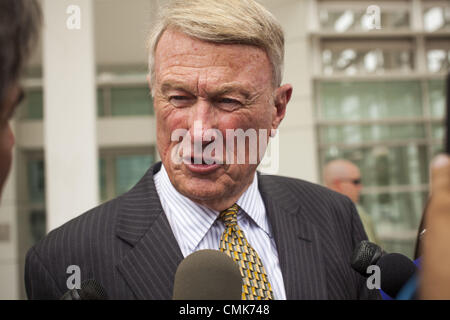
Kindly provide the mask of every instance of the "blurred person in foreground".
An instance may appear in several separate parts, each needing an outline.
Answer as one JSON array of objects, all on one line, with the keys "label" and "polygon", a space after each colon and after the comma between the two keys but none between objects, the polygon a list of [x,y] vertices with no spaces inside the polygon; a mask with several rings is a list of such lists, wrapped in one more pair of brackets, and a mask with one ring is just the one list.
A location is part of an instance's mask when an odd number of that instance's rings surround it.
[{"label": "blurred person in foreground", "polygon": [[325,186],[348,197],[352,200],[356,207],[369,240],[370,241],[379,245],[381,244],[377,236],[373,221],[370,216],[359,203],[360,194],[362,190],[362,185],[360,169],[355,164],[348,160],[344,159],[335,159],[326,164],[323,170],[323,178]]},{"label": "blurred person in foreground", "polygon": [[30,55],[32,50],[38,39],[41,20],[40,9],[36,0],[0,0],[0,202],[1,200],[2,190],[7,179],[11,167],[12,159],[12,149],[14,145],[14,136],[10,124],[12,118],[16,109],[21,102],[24,96],[23,90],[20,85],[19,80],[25,64]]},{"label": "blurred person in foreground", "polygon": [[[67,291],[67,266],[76,265],[81,272],[81,280],[94,279],[102,285],[111,299],[171,299],[175,272],[182,259],[198,249],[220,249],[238,263],[243,278],[242,299],[355,299],[378,298],[377,290],[368,290],[365,279],[352,270],[349,262],[354,248],[366,236],[354,206],[349,199],[320,186],[300,180],[277,176],[260,175],[256,170],[264,152],[251,162],[261,146],[265,146],[284,118],[292,92],[292,85],[281,84],[284,49],[284,35],[279,23],[267,10],[253,0],[173,0],[164,11],[154,29],[149,44],[149,85],[153,97],[156,121],[157,148],[162,161],[152,166],[138,183],[128,192],[74,219],[51,233],[27,253],[25,279],[28,297],[32,299],[57,299]],[[236,135],[239,131],[258,132],[256,148],[247,138],[239,143],[237,135],[220,145],[229,130]]]},{"label": "blurred person in foreground", "polygon": [[426,210],[425,219],[425,232],[421,239],[422,267],[420,279],[420,297],[423,299],[441,299],[450,300],[450,199],[450,156],[442,154],[436,157],[432,162],[431,169],[431,187],[430,192],[431,196]]}]

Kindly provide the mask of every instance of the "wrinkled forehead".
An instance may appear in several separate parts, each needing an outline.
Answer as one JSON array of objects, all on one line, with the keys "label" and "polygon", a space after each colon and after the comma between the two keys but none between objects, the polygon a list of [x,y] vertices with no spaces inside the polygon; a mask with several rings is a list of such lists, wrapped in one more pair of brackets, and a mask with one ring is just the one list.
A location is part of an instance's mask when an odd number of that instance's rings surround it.
[{"label": "wrinkled forehead", "polygon": [[229,73],[235,75],[253,76],[260,81],[271,81],[271,67],[269,59],[265,51],[258,47],[249,45],[237,44],[222,44],[209,42],[191,37],[178,31],[170,30],[166,30],[159,40],[155,52],[155,72],[157,77],[165,74],[168,69],[174,70],[178,70],[190,68],[193,72],[206,68],[214,68],[224,74]]}]

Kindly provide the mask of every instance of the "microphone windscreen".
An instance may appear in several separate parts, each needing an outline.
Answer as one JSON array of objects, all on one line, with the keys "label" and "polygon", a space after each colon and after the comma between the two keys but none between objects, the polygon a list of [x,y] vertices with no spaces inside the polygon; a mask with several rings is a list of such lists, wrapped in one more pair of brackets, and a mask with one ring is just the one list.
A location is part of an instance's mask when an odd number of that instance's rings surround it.
[{"label": "microphone windscreen", "polygon": [[381,289],[391,297],[394,298],[398,295],[399,292],[408,281],[416,272],[416,267],[412,261],[404,255],[397,253],[391,253],[387,254],[380,258],[377,264],[380,268],[380,283]]},{"label": "microphone windscreen", "polygon": [[382,248],[377,245],[366,240],[362,240],[357,246],[354,250],[351,259],[351,264],[352,268],[363,276],[367,277],[367,268],[371,265],[377,264],[378,259],[382,256],[383,252]]},{"label": "microphone windscreen", "polygon": [[224,253],[217,250],[206,249],[197,251],[186,257],[180,264],[177,269],[175,276],[173,296],[173,300],[241,300],[242,294],[242,279],[239,267],[237,263]]},{"label": "microphone windscreen", "polygon": [[80,296],[81,300],[107,300],[108,298],[106,293],[104,289],[99,283],[92,279],[89,279],[81,283],[80,290],[78,291]]}]

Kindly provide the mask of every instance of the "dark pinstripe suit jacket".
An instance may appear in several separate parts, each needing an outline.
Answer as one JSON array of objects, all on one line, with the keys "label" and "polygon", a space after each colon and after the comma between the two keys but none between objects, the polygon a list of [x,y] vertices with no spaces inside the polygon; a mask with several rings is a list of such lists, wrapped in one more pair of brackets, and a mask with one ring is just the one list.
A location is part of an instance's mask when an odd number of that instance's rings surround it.
[{"label": "dark pinstripe suit jacket", "polygon": [[[51,232],[27,253],[25,271],[25,284],[29,299],[57,299],[67,291],[67,266],[78,265],[81,270],[81,280],[96,279],[105,289],[111,299],[171,299],[175,272],[183,257],[163,210],[152,178],[162,165],[158,163],[152,167],[138,183],[127,193],[89,211]],[[349,199],[320,186],[292,178],[260,175],[259,186],[276,242],[286,293],[288,299],[345,299],[378,298],[378,294],[366,288],[364,279],[352,270],[349,262],[354,246],[366,237],[361,222],[354,206]]]}]

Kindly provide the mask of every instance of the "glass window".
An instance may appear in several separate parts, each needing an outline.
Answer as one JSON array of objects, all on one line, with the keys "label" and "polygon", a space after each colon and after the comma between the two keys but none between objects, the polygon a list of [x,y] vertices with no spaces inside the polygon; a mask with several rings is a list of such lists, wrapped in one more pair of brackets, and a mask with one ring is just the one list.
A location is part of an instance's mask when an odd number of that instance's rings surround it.
[{"label": "glass window", "polygon": [[111,115],[114,116],[141,115],[153,115],[153,109],[152,100],[149,89],[146,87],[141,87],[139,88],[111,88]]},{"label": "glass window", "polygon": [[105,109],[104,96],[104,89],[100,88],[98,89],[97,90],[97,115],[98,117],[102,117],[105,116],[105,112],[104,107]]},{"label": "glass window", "polygon": [[340,74],[354,75],[357,74],[368,74],[388,72],[410,72],[413,68],[413,55],[411,50],[407,48],[370,48],[368,44],[366,48],[357,48],[353,47],[343,48],[327,48],[322,51],[322,70],[325,75]]},{"label": "glass window", "polygon": [[398,252],[413,258],[416,237],[423,211],[428,198],[428,191],[417,192],[397,192],[373,194],[361,194],[361,204],[372,217],[377,233],[381,236],[384,249],[389,252]]},{"label": "glass window", "polygon": [[419,81],[385,81],[383,82],[324,82],[320,83],[320,100],[322,112],[321,118],[329,120],[343,120],[378,119],[393,118],[419,117],[423,115],[421,95],[421,87]]},{"label": "glass window", "polygon": [[425,128],[423,124],[396,124],[384,125],[378,124],[358,125],[347,124],[343,125],[325,125],[321,127],[320,140],[322,144],[348,144],[382,142],[388,142],[393,140],[410,139],[425,139],[426,137]]},{"label": "glass window", "polygon": [[45,189],[44,160],[29,160],[28,163],[28,185],[29,199],[31,203],[41,204],[45,202]]},{"label": "glass window", "polygon": [[377,221],[377,231],[384,233],[391,230],[389,229],[406,230],[417,230],[419,226],[422,215],[422,212],[428,197],[428,191],[421,192],[399,192],[367,194],[361,194],[361,203],[366,210],[370,213],[373,219]]},{"label": "glass window", "polygon": [[[313,32],[315,51],[321,53],[316,68],[321,72],[316,81],[316,113],[320,166],[335,158],[345,158],[355,163],[361,169],[363,189],[361,200],[363,207],[376,219],[375,224],[386,250],[405,253],[412,258],[419,223],[428,195],[429,173],[429,163],[436,154],[442,151],[445,134],[445,126],[442,122],[446,112],[445,84],[438,76],[446,74],[450,67],[450,45],[448,34],[450,27],[450,0],[386,1],[380,0],[375,3],[363,0],[352,1],[315,0],[318,9],[316,18],[321,32]],[[422,8],[422,21],[418,21],[412,14],[416,8]]]},{"label": "glass window", "polygon": [[[321,29],[325,31],[343,32],[354,31],[370,31],[374,29],[408,29],[410,24],[410,20],[408,8],[405,6],[396,10],[389,8],[383,8],[383,6],[375,6],[368,8],[375,3],[369,3],[358,5],[358,2],[357,5],[350,7],[340,4],[332,5],[332,6],[324,4],[319,8],[319,20]],[[376,4],[380,4],[379,0]]]},{"label": "glass window", "polygon": [[46,214],[44,210],[32,210],[30,213],[29,218],[29,222],[32,242],[33,244],[37,242],[41,239],[46,235]]},{"label": "glass window", "polygon": [[106,161],[106,159],[102,157],[100,158],[99,159],[99,176],[100,192],[100,196],[103,201],[107,199],[107,184],[106,186],[107,180]]},{"label": "glass window", "polygon": [[428,83],[428,89],[429,103],[432,116],[441,118],[445,116],[445,95],[444,80],[430,80]]},{"label": "glass window", "polygon": [[384,146],[377,146],[358,148],[339,148],[334,146],[328,147],[323,150],[323,165],[332,160],[338,158],[342,158],[347,159],[353,162],[360,168],[361,172],[362,183],[364,187],[391,187],[412,185],[419,186],[428,183],[428,158],[427,147],[423,145],[409,144],[411,145],[390,147]]},{"label": "glass window", "polygon": [[[27,119],[36,120],[43,120],[43,94],[42,90],[38,90],[32,89],[33,90],[28,90],[26,94],[26,98],[24,104],[25,113],[24,117]],[[97,116],[104,116],[105,114],[104,109],[104,105],[103,90],[98,88],[97,93]]]},{"label": "glass window", "polygon": [[46,222],[45,201],[45,170],[44,161],[41,159],[37,159],[29,158],[27,165],[27,175],[28,197],[30,211],[28,211],[28,221],[29,229],[27,228],[31,242],[30,244],[34,244],[46,235]]},{"label": "glass window", "polygon": [[99,182],[101,201],[107,201],[116,197],[128,191],[143,177],[146,172],[155,162],[156,149],[153,146],[148,149],[112,150],[105,150],[101,151],[101,155],[99,161]]},{"label": "glass window", "polygon": [[431,128],[432,130],[432,137],[439,140],[444,141],[445,133],[445,127],[443,124],[439,124],[439,123],[437,124],[432,124]]},{"label": "glass window", "polygon": [[430,3],[432,2],[426,3],[429,1],[424,1],[425,9],[423,15],[423,23],[425,31],[429,32],[433,32],[443,30],[450,30],[450,2],[446,5],[440,4],[442,5]]},{"label": "glass window", "polygon": [[26,92],[25,107],[25,118],[28,119],[36,120],[43,119],[43,95],[42,90],[30,90]]},{"label": "glass window", "polygon": [[117,156],[115,160],[116,187],[115,185],[116,194],[119,195],[124,193],[128,191],[139,181],[154,162],[154,155],[127,155],[125,156]]},{"label": "glass window", "polygon": [[450,50],[446,49],[429,49],[427,52],[427,63],[428,71],[433,72],[431,73],[445,72],[449,69],[450,65]]}]

